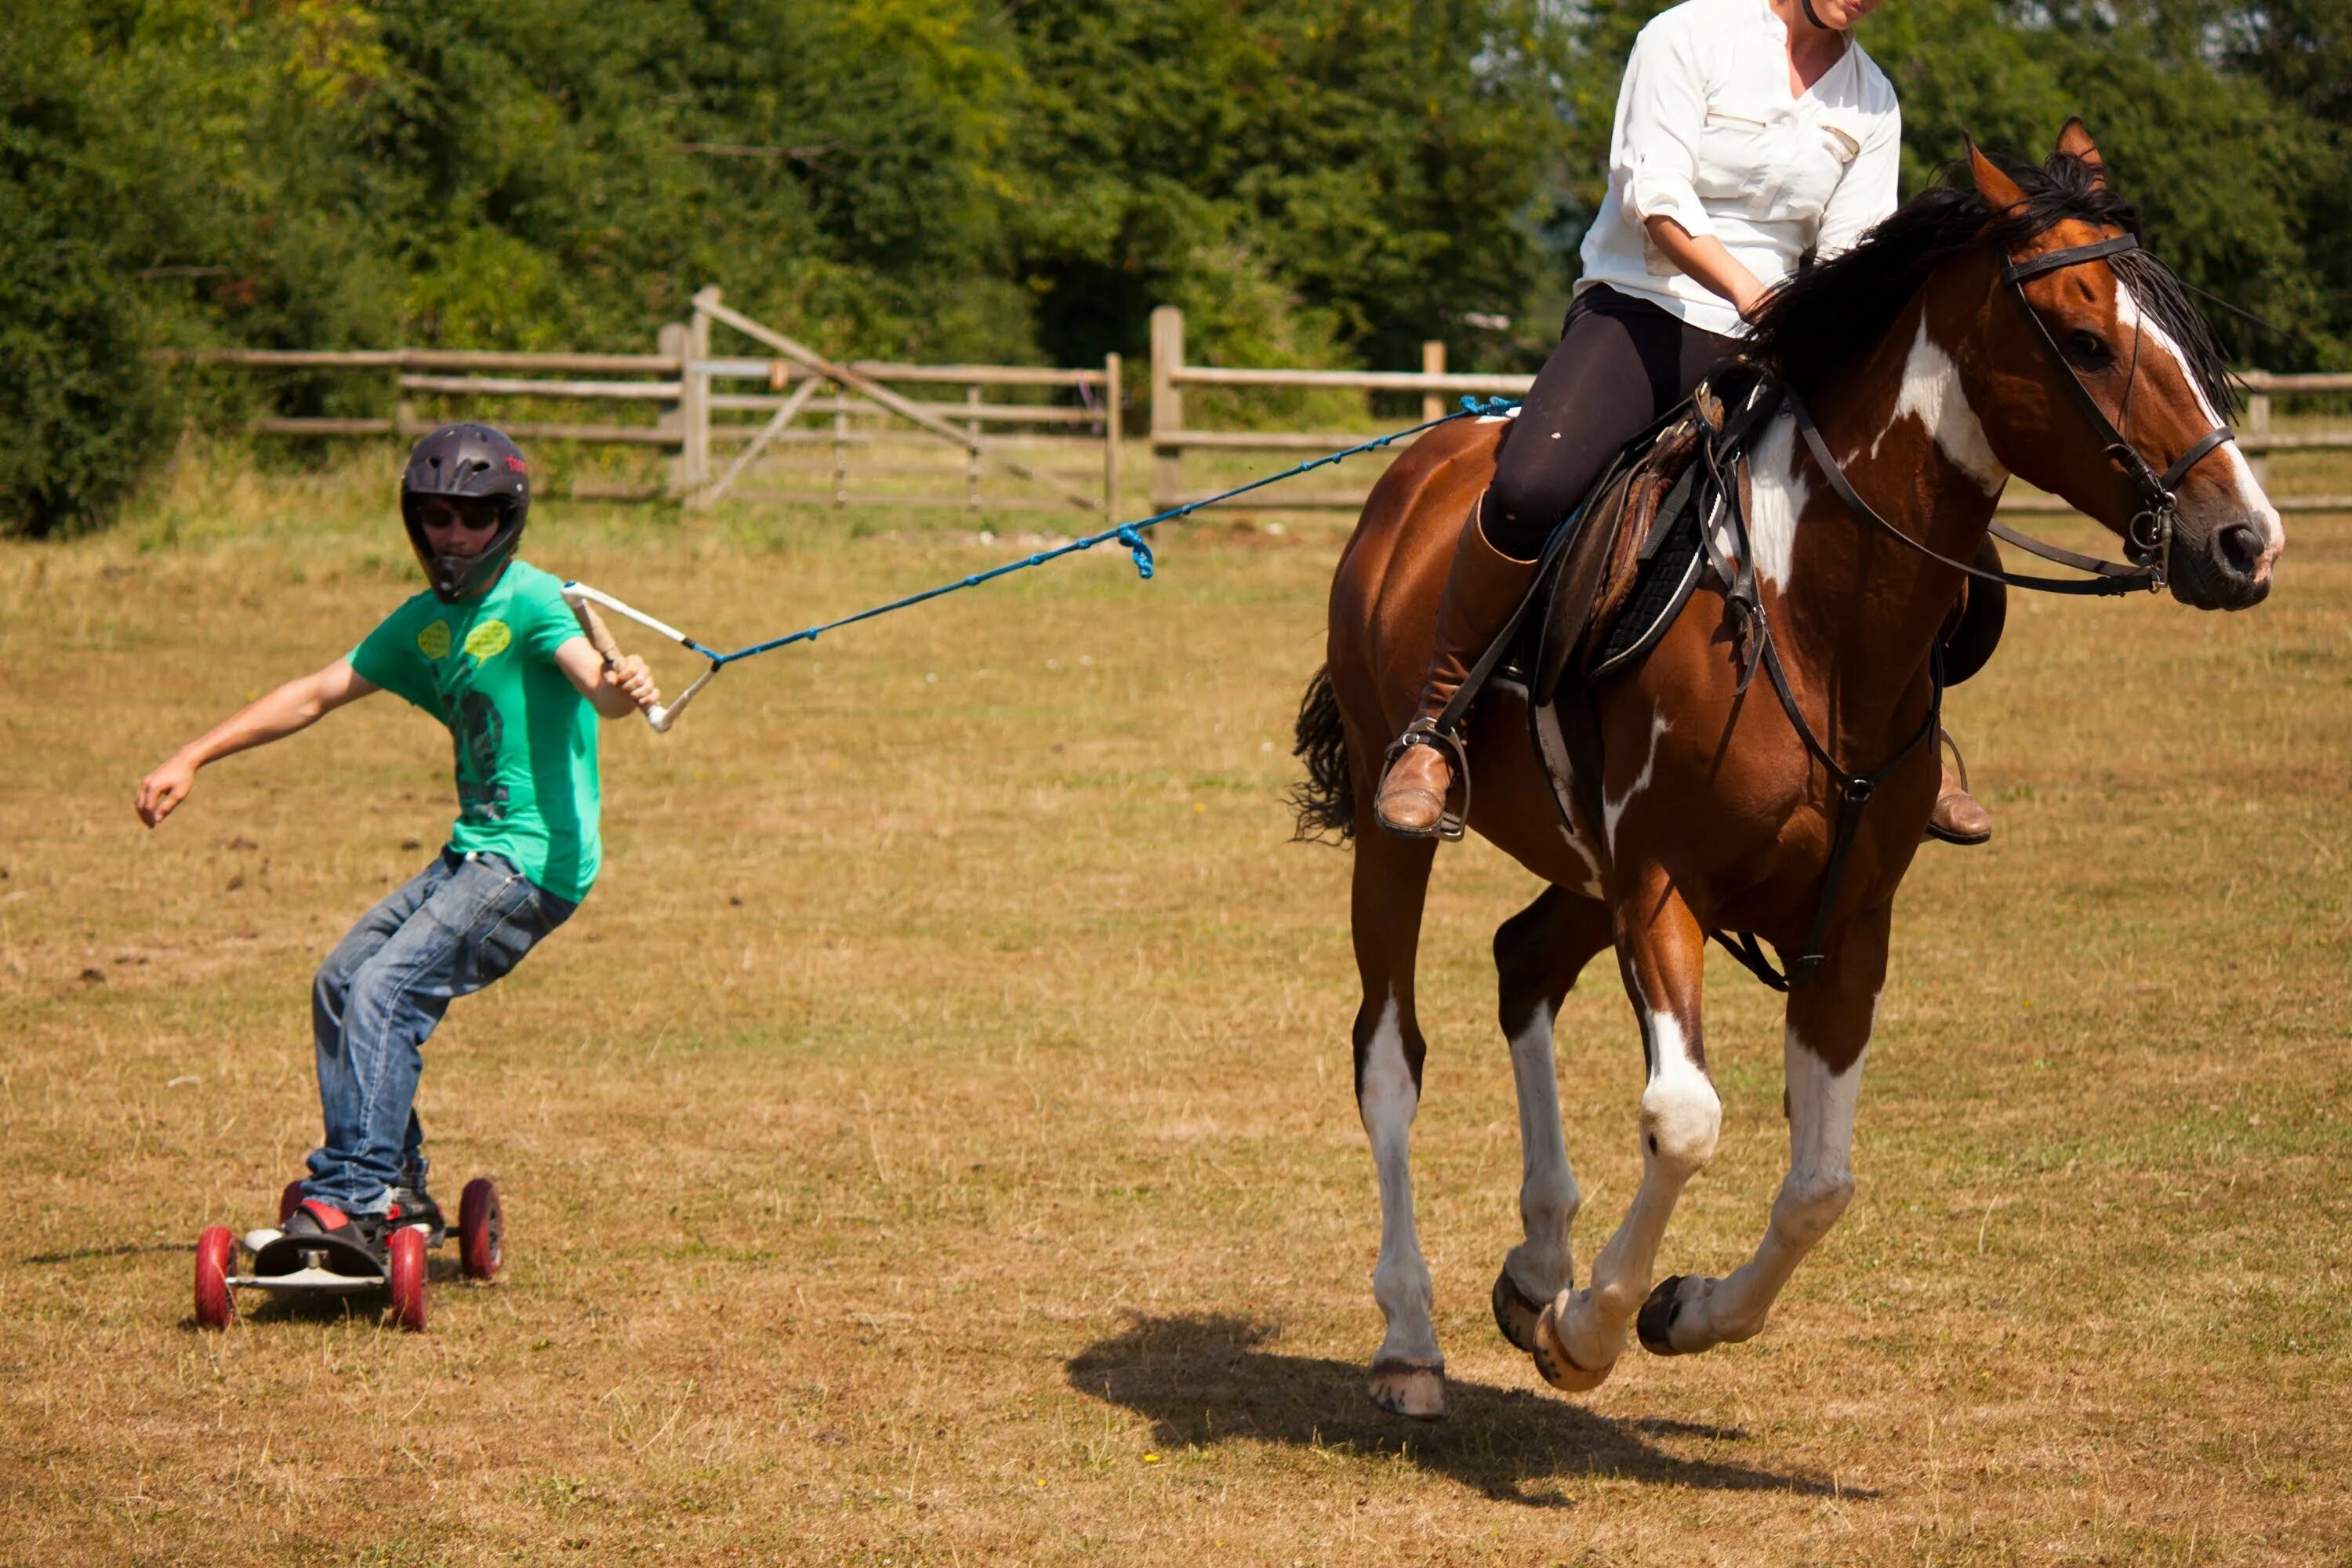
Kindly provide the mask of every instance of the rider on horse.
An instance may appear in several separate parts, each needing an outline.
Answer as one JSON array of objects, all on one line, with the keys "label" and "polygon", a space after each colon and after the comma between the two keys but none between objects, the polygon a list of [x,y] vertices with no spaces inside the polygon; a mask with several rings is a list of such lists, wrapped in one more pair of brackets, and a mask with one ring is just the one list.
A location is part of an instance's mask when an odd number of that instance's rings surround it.
[{"label": "rider on horse", "polygon": [[[1896,207],[1901,120],[1894,88],[1850,32],[1879,0],[1685,0],[1643,29],[1626,68],[1615,116],[1607,196],[1581,247],[1582,274],[1559,341],[1535,380],[1499,453],[1493,479],[1463,527],[1437,616],[1436,642],[1415,717],[1394,747],[1375,805],[1383,828],[1417,837],[1436,832],[1452,784],[1449,745],[1436,725],[1465,678],[1531,586],[1545,543],[1620,448],[1689,395],[1714,361],[1737,353],[1749,312],[1811,253],[1823,258],[1848,248]],[[1990,832],[1990,817],[1948,771],[1928,831],[1956,843],[1980,843]]]}]

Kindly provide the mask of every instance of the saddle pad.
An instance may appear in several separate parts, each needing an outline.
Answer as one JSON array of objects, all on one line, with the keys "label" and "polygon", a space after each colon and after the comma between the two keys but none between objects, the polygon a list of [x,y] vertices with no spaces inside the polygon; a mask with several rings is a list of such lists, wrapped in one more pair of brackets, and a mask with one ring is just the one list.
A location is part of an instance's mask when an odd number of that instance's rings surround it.
[{"label": "saddle pad", "polygon": [[1674,516],[1659,524],[1630,591],[1599,640],[1587,679],[1597,685],[1633,665],[1664,634],[1696,586],[1706,567],[1701,535],[1702,495],[1695,489]]}]

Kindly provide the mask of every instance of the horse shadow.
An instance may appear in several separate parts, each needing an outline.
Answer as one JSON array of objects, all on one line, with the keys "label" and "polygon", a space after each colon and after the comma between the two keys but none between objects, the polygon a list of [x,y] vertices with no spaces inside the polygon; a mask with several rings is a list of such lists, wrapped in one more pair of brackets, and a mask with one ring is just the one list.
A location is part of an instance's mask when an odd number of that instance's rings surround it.
[{"label": "horse shadow", "polygon": [[1742,1430],[1658,1418],[1621,1421],[1536,1392],[1448,1379],[1449,1421],[1412,1426],[1376,1411],[1364,1394],[1364,1368],[1328,1358],[1282,1354],[1271,1348],[1279,1328],[1224,1315],[1138,1316],[1121,1331],[1091,1344],[1065,1363],[1073,1388],[1150,1418],[1155,1442],[1167,1448],[1248,1439],[1367,1454],[1390,1454],[1501,1501],[1536,1507],[1573,1506],[1560,1484],[1580,1479],[1622,1479],[1688,1488],[1868,1498],[1876,1494],[1729,1461],[1680,1458],[1654,1445],[1652,1436],[1746,1442]]}]

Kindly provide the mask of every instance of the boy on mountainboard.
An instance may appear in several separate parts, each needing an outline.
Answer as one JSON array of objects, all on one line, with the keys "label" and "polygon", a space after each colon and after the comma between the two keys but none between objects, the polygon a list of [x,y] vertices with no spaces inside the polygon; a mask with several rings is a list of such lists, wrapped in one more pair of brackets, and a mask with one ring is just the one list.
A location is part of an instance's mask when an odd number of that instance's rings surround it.
[{"label": "boy on mountainboard", "polygon": [[421,1224],[438,1238],[443,1216],[426,1190],[421,1127],[414,1109],[425,1044],[453,999],[490,985],[572,914],[594,882],[601,859],[597,716],[623,718],[660,700],[643,660],[601,658],[562,596],[559,579],[517,557],[530,504],[529,465],[511,439],[486,425],[464,424],[433,431],[410,454],[399,492],[404,529],[430,585],[401,605],[345,657],[279,686],[174,752],[139,784],[136,810],[152,829],[184,801],[204,764],[296,733],[339,707],[386,689],[436,717],[453,735],[457,812],[446,847],[416,875],[363,915],[319,968],[312,990],[312,1017],[324,1131],[283,1232],[330,1250],[355,1249],[382,1268],[391,1230]]}]

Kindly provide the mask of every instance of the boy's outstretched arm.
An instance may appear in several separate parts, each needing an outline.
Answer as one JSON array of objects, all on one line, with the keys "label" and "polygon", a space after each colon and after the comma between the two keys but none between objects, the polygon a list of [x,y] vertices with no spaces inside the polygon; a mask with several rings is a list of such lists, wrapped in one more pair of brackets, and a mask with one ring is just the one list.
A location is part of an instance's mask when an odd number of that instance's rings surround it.
[{"label": "boy's outstretched arm", "polygon": [[135,802],[139,816],[151,829],[169,815],[190,793],[198,768],[219,758],[284,738],[305,728],[331,710],[382,689],[356,672],[347,658],[340,658],[323,668],[283,683],[180,749],[141,781]]},{"label": "boy's outstretched arm", "polygon": [[584,635],[568,639],[555,649],[554,662],[604,718],[620,719],[659,703],[659,691],[643,658],[625,655],[609,668]]}]

